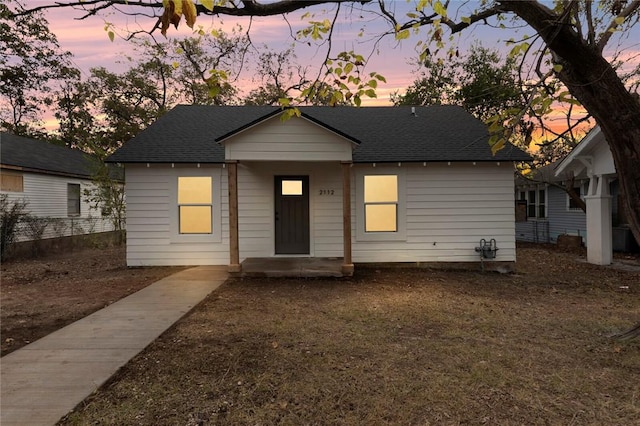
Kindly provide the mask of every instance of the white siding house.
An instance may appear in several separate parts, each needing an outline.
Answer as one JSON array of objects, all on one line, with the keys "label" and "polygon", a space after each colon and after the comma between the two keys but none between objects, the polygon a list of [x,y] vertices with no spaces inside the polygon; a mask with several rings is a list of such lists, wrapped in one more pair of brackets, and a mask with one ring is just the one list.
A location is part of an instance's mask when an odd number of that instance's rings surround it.
[{"label": "white siding house", "polygon": [[[579,236],[592,254],[590,260],[595,263],[606,264],[611,261],[611,250],[625,252],[638,251],[638,246],[629,227],[619,187],[619,183],[612,156],[602,132],[597,126],[581,141],[573,151],[562,160],[543,167],[535,171],[529,179],[518,177],[516,181],[516,201],[522,205],[525,214],[517,215],[516,230],[516,239],[520,241],[551,243],[557,242],[559,236],[566,235]],[[573,190],[587,204],[602,203],[598,209],[601,219],[596,222],[600,226],[589,225],[588,216],[568,194],[564,188],[568,182],[573,182]],[[604,250],[596,250],[593,245],[602,246],[604,240]],[[601,253],[594,260],[595,252]]]},{"label": "white siding house", "polygon": [[129,265],[229,265],[231,272],[240,273],[245,259],[289,257],[343,259],[343,274],[351,275],[354,263],[377,263],[480,262],[477,248],[481,240],[494,241],[498,249],[494,261],[507,264],[515,262],[513,162],[530,159],[526,154],[512,147],[494,157],[490,152],[486,128],[458,107],[404,108],[301,108],[302,116],[283,121],[279,109],[271,107],[177,107],[115,153],[108,161],[126,164],[127,223],[127,260]]},{"label": "white siding house", "polygon": [[[636,249],[637,245],[633,236],[626,222],[624,208],[617,198],[618,194],[617,174],[612,155],[607,142],[600,128],[596,126],[587,135],[558,165],[555,170],[555,176],[559,177],[568,174],[585,178],[589,181],[582,192],[586,205],[585,225],[586,231],[587,261],[594,264],[607,265],[611,263],[613,259],[612,251],[616,248],[625,250],[629,248]],[[626,243],[620,244],[625,239]]]},{"label": "white siding house", "polygon": [[[9,203],[20,201],[26,202],[26,212],[35,217],[54,219],[46,228],[42,237],[47,238],[112,231],[113,226],[110,220],[102,215],[101,211],[92,207],[84,196],[85,190],[92,188],[94,184],[91,179],[93,165],[89,158],[82,152],[55,145],[49,143],[2,132],[0,136],[0,194],[5,195]],[[23,226],[18,232],[16,242],[27,241],[33,239]]]}]

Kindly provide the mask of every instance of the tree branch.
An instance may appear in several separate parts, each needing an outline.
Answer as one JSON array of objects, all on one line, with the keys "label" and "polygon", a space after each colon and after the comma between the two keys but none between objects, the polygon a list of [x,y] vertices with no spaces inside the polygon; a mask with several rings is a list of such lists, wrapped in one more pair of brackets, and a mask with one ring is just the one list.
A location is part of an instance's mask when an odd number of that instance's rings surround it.
[{"label": "tree branch", "polygon": [[497,15],[506,11],[499,4],[474,14],[468,17],[468,22],[456,22],[446,17],[435,14],[423,17],[416,20],[410,20],[399,27],[398,30],[410,29],[414,27],[415,25],[424,26],[433,24],[435,21],[439,21],[450,29],[452,34],[462,31],[478,21],[483,21],[490,17]]},{"label": "tree branch", "polygon": [[609,24],[606,30],[602,34],[596,45],[599,52],[603,52],[603,50],[606,45],[615,31],[620,25],[616,21],[616,19],[621,18],[625,19],[636,11],[640,8],[640,0],[634,0],[628,4],[626,8],[619,13]]},{"label": "tree branch", "polygon": [[[246,0],[242,2],[243,7],[232,6],[215,6],[212,12],[200,4],[196,5],[197,14],[212,15],[249,16],[270,16],[288,13],[320,4],[339,3],[358,3],[365,4],[374,0],[280,0],[270,3],[262,3],[255,0]],[[79,19],[83,19],[94,14],[99,10],[118,5],[122,5],[149,8],[163,10],[163,5],[162,1],[128,0],[75,0],[77,1],[57,2],[53,4],[47,4],[31,8],[26,8],[12,14],[11,17],[26,15],[43,10],[66,7],[79,7],[89,12]]]},{"label": "tree branch", "polygon": [[551,181],[547,179],[537,179],[531,176],[521,174],[520,172],[520,177],[533,183],[540,184],[546,184],[555,187],[564,191],[576,204],[576,206],[586,213],[586,203],[574,189],[575,181],[575,177],[572,173],[568,178],[564,185]]}]

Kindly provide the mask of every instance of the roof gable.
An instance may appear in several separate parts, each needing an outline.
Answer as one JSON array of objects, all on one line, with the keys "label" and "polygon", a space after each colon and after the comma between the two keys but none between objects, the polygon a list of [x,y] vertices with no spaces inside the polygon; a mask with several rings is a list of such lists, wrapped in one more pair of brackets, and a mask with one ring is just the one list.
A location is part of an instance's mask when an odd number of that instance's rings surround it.
[{"label": "roof gable", "polygon": [[595,126],[583,139],[561,162],[555,170],[555,175],[558,176],[566,172],[570,172],[576,176],[587,173],[587,175],[594,174],[600,175],[615,174],[616,172],[612,154],[605,138],[599,126]]},{"label": "roof gable", "polygon": [[281,119],[282,111],[277,111],[277,114],[269,114],[266,119],[262,119],[249,126],[218,139],[225,148],[225,159],[242,161],[281,160],[285,158],[289,161],[352,161],[352,149],[358,145],[355,141],[335,132],[329,127],[308,118],[304,114],[300,117],[295,116],[285,120]]}]

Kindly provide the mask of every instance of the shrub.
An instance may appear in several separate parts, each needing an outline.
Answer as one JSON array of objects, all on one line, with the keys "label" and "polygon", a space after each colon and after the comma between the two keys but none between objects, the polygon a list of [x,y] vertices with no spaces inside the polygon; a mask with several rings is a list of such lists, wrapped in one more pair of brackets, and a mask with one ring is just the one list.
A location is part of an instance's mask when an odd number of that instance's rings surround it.
[{"label": "shrub", "polygon": [[28,214],[26,209],[28,203],[24,200],[19,200],[12,202],[10,202],[6,194],[0,194],[0,259],[5,260],[10,251],[15,240],[17,226]]},{"label": "shrub", "polygon": [[34,256],[39,254],[41,247],[41,243],[45,230],[52,222],[51,218],[45,217],[39,217],[27,215],[22,218],[22,223],[24,224],[23,231],[30,240],[32,240],[32,248]]}]

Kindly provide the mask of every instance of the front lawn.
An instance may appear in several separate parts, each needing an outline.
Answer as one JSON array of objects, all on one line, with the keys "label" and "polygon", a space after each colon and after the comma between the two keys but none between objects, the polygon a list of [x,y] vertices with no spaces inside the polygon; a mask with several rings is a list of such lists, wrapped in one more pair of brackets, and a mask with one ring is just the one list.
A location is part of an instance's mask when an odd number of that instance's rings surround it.
[{"label": "front lawn", "polygon": [[358,270],[353,280],[308,279],[250,279],[229,281],[120,371],[109,383],[79,407],[61,424],[132,424],[165,425],[230,424],[234,425],[309,424],[334,425],[523,424],[636,424],[640,418],[640,341],[620,342],[607,337],[640,321],[640,272],[621,271],[584,264],[576,255],[538,247],[519,248],[518,274],[508,275],[474,272],[419,270]]}]

